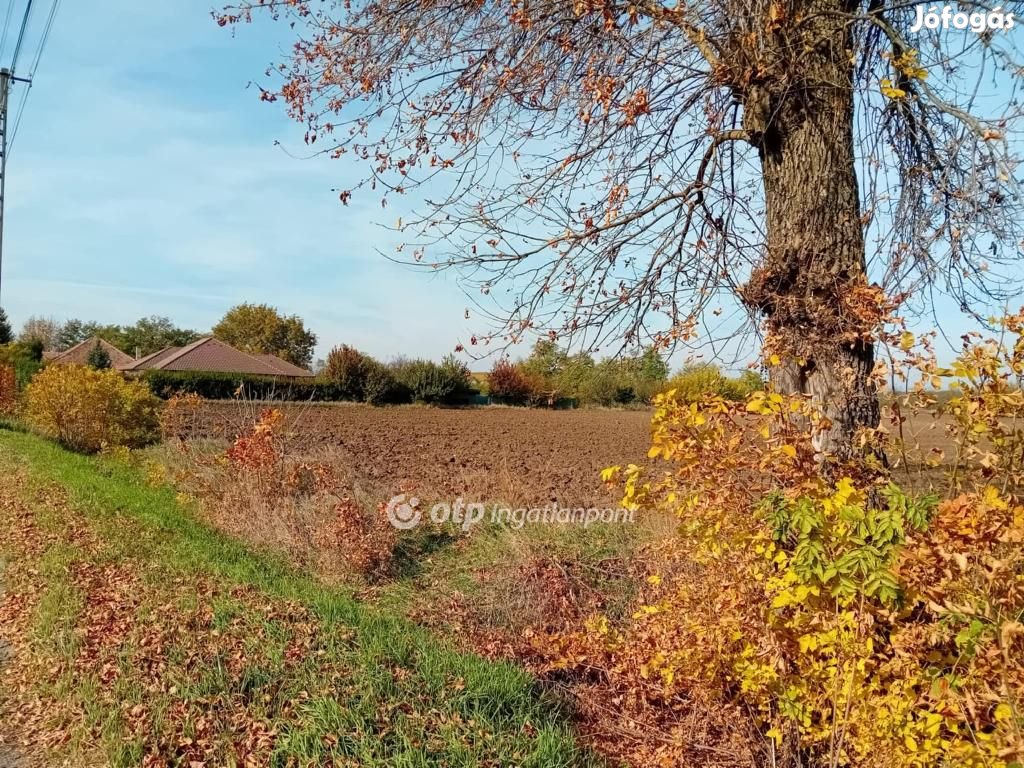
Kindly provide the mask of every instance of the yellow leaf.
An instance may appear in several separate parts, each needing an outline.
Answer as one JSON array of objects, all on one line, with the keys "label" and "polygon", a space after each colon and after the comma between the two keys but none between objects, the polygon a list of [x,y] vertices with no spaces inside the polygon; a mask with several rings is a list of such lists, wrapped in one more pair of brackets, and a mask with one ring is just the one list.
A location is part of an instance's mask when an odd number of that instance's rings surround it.
[{"label": "yellow leaf", "polygon": [[889,78],[885,78],[880,81],[880,90],[882,94],[888,98],[896,100],[904,98],[906,95],[906,91],[897,87],[893,86],[892,82]]},{"label": "yellow leaf", "polygon": [[983,501],[988,508],[1003,511],[1007,510],[1009,506],[1007,502],[1002,498],[998,490],[994,486],[988,485],[983,492]]},{"label": "yellow leaf", "polygon": [[773,599],[771,607],[774,609],[783,608],[793,604],[796,602],[796,597],[792,591],[789,590],[785,590],[781,592]]}]

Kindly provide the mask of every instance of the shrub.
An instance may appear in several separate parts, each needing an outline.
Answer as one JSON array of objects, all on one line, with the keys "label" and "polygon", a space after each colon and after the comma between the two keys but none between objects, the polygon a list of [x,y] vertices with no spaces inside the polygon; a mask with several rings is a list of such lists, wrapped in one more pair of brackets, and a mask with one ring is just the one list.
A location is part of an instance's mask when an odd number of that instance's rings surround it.
[{"label": "shrub", "polygon": [[[326,464],[310,462],[289,454],[283,432],[285,420],[280,410],[266,409],[222,452],[208,453],[201,450],[184,450],[187,464],[177,475],[190,491],[202,498],[205,516],[219,528],[262,547],[281,549],[293,557],[316,568],[330,578],[351,576],[355,571],[371,577],[382,576],[389,572],[399,532],[388,522],[385,505],[364,507],[356,501],[353,489]],[[186,415],[193,403],[181,402]]]},{"label": "shrub", "polygon": [[[627,618],[596,614],[581,631],[555,641],[552,667],[572,669],[606,681],[631,718],[672,726],[672,718],[712,720],[714,732],[750,734],[742,743],[744,763],[899,768],[934,766],[1019,766],[1024,750],[1024,589],[1024,464],[1024,401],[1019,386],[1024,374],[1024,317],[1021,313],[1003,323],[1009,339],[966,344],[963,354],[948,368],[921,360],[915,366],[918,398],[953,437],[952,498],[911,495],[892,481],[874,452],[882,433],[863,430],[864,456],[842,460],[818,455],[812,433],[822,425],[806,398],[756,391],[742,403],[728,402],[719,394],[688,401],[672,390],[656,400],[650,457],[664,461],[659,467],[609,467],[604,479],[621,483],[624,507],[682,521],[674,537],[659,546],[665,556],[652,564],[643,595]],[[941,402],[924,389],[926,383],[937,389],[948,382],[956,395]],[[652,749],[634,757],[642,765],[670,756]]]},{"label": "shrub", "polygon": [[729,401],[743,401],[754,392],[764,388],[764,383],[758,373],[747,369],[737,378],[728,378],[712,363],[702,363],[693,365],[686,366],[666,384],[662,386],[662,390],[675,390],[678,398],[691,402],[699,400],[707,395],[718,395]]},{"label": "shrub", "polygon": [[187,393],[170,397],[163,407],[160,416],[160,431],[164,440],[170,440],[174,439],[183,440],[195,433],[200,422],[204,399],[194,393]]},{"label": "shrub", "polygon": [[393,404],[411,401],[410,394],[407,388],[398,382],[392,370],[371,357],[347,345],[332,349],[328,357],[324,374],[336,388],[336,394],[339,399],[366,402],[375,405]]},{"label": "shrub", "polygon": [[410,397],[413,401],[431,404],[456,404],[465,401],[472,391],[469,369],[451,355],[439,365],[431,361],[423,360],[404,361],[394,364],[392,368],[396,381],[408,390]]},{"label": "shrub", "polygon": [[616,385],[614,392],[614,400],[616,404],[625,405],[633,402],[637,400],[637,393],[631,385]]},{"label": "shrub", "polygon": [[6,416],[10,415],[15,411],[17,400],[17,383],[16,372],[13,367],[6,365],[0,365],[0,416]]},{"label": "shrub", "polygon": [[295,379],[228,373],[193,371],[172,371],[150,370],[143,374],[142,379],[158,397],[166,399],[174,396],[192,393],[207,399],[224,400],[239,397],[256,400],[306,401],[334,401],[340,399],[336,386],[330,381],[308,378]]},{"label": "shrub", "polygon": [[0,346],[0,365],[6,365],[14,369],[18,392],[22,390],[42,367],[40,360],[42,349],[39,345],[19,342]]},{"label": "shrub", "polygon": [[495,363],[490,372],[488,379],[489,395],[495,401],[507,404],[524,405],[528,403],[533,393],[531,382],[519,367],[506,358],[502,358]]},{"label": "shrub", "polygon": [[442,402],[462,402],[479,391],[474,387],[472,376],[468,366],[453,354],[449,354],[441,361],[440,370],[446,382],[450,383],[451,391]]},{"label": "shrub", "polygon": [[550,387],[550,382],[540,375],[524,371],[524,373],[529,393],[529,398],[527,404],[532,407],[552,407],[556,404],[558,396],[558,392]]},{"label": "shrub", "polygon": [[109,355],[98,340],[88,355],[87,362],[88,366],[96,370],[104,370],[112,368],[112,362]]},{"label": "shrub", "polygon": [[126,380],[120,373],[110,370],[97,370],[77,365],[56,365],[47,367],[34,378],[25,390],[25,413],[27,422],[41,433],[76,451],[91,452],[114,446],[139,447],[155,441],[159,433],[159,401],[142,382]]},{"label": "shrub", "polygon": [[686,366],[667,383],[666,390],[675,390],[677,398],[687,401],[699,400],[707,395],[720,394],[726,379],[716,365],[708,363],[701,363]]},{"label": "shrub", "polygon": [[409,391],[411,400],[419,402],[436,402],[444,392],[438,367],[434,362],[423,360],[411,360],[395,363],[392,367],[392,371],[397,381]]},{"label": "shrub", "polygon": [[[323,378],[285,378],[214,372],[149,370],[141,377],[156,395],[164,399],[191,393],[212,400],[243,399],[304,402],[328,402],[354,399],[351,389],[342,390],[336,382]],[[454,403],[463,401],[468,390],[460,382],[461,374],[448,372],[441,366],[425,361],[386,366],[369,357],[359,399],[374,405],[393,404],[412,402],[413,394],[408,382],[413,382],[422,401],[433,403]],[[427,372],[419,371],[421,365]]]},{"label": "shrub", "polygon": [[42,370],[42,363],[34,360],[24,360],[16,362],[13,366],[15,371],[17,386],[19,391],[24,390],[39,371]]},{"label": "shrub", "polygon": [[342,345],[331,350],[328,356],[326,364],[325,375],[337,388],[338,396],[342,399],[348,400],[361,401],[365,398],[367,381],[371,369],[376,362],[370,357],[347,345]]},{"label": "shrub", "polygon": [[373,405],[408,403],[412,400],[409,390],[397,381],[390,368],[372,359],[365,376],[363,396],[364,401]]},{"label": "shrub", "polygon": [[734,399],[738,401],[745,400],[758,391],[765,389],[766,383],[761,374],[755,370],[745,369],[737,379],[729,379],[730,383],[734,390],[735,397],[731,398],[727,395],[723,394],[727,399]]},{"label": "shrub", "polygon": [[580,382],[576,392],[583,401],[590,404],[606,407],[615,406],[618,387],[616,379],[606,375],[606,369],[602,364],[592,369],[589,376]]},{"label": "shrub", "polygon": [[18,343],[25,348],[27,359],[33,362],[42,362],[43,356],[45,350],[44,341],[36,338]]}]

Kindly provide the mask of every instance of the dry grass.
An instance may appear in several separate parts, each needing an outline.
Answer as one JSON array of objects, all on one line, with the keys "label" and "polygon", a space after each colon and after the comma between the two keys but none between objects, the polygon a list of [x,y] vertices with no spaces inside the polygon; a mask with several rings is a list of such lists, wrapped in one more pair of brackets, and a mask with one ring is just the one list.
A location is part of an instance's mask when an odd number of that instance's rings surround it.
[{"label": "dry grass", "polygon": [[352,600],[347,592],[325,587],[276,559],[261,556],[199,523],[168,489],[149,486],[135,469],[114,461],[76,456],[32,436],[0,430],[0,573],[8,589],[0,598],[0,635],[14,653],[0,674],[0,749],[16,740],[28,768],[39,766],[355,765],[380,768],[399,765],[585,766],[599,763],[576,745],[563,713],[520,668],[453,652],[407,621]]},{"label": "dry grass", "polygon": [[[356,585],[365,598],[400,612],[466,650],[521,663],[578,702],[579,726],[603,752],[616,757],[631,751],[625,745],[654,744],[663,739],[695,745],[695,765],[746,765],[744,734],[719,733],[692,708],[649,712],[642,722],[614,717],[605,680],[564,677],[551,671],[548,637],[576,630],[594,613],[620,618],[632,612],[648,574],[665,576],[694,567],[670,555],[678,521],[664,516],[641,518],[633,526],[532,526],[521,530],[483,525],[468,535],[454,529],[425,528],[392,540],[394,560],[385,580],[354,575],[348,561],[324,545],[323,531],[330,528],[335,496],[307,494],[270,503],[243,485],[222,496],[213,522],[238,537],[286,552],[298,562]],[[400,491],[416,493],[427,503],[455,498],[530,504],[558,497],[563,504],[615,503],[615,496],[600,486],[599,471],[606,465],[646,461],[648,414],[589,411],[566,413],[504,409],[448,411],[434,409],[300,406],[286,410],[283,444],[286,461],[328,466],[349,497],[369,516],[391,495]],[[948,447],[947,422],[918,415],[887,427],[907,448],[890,451],[895,481],[919,491],[946,489],[944,469],[926,464]],[[260,414],[257,405],[210,404],[198,418],[194,433],[221,436],[213,440],[189,440],[185,454],[177,448],[162,447],[159,461],[181,472],[203,451],[210,459],[229,445],[224,436],[241,434]],[[203,482],[225,487],[224,477],[214,474]]]}]

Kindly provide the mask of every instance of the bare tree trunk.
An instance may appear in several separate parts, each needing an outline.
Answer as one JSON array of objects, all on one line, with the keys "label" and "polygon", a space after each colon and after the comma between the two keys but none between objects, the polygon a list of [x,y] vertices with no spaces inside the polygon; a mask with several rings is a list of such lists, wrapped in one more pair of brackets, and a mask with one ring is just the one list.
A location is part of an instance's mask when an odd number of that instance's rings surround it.
[{"label": "bare tree trunk", "polygon": [[813,0],[803,5],[802,13],[818,19],[794,26],[797,32],[762,35],[752,55],[771,63],[768,76],[744,89],[744,124],[759,149],[766,201],[767,249],[763,262],[745,288],[744,299],[764,314],[771,337],[785,353],[783,363],[770,372],[779,392],[808,394],[827,420],[814,437],[818,450],[845,458],[852,454],[856,428],[878,426],[879,415],[878,397],[868,378],[874,366],[874,350],[861,319],[851,312],[851,298],[866,287],[866,265],[853,142],[853,69],[849,33],[837,13],[845,6],[835,0]]}]

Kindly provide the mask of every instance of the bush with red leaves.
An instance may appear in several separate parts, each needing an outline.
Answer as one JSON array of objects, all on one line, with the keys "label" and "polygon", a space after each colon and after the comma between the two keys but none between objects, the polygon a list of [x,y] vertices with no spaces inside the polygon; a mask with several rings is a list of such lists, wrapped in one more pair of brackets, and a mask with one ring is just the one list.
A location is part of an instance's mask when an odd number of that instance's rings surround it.
[{"label": "bush with red leaves", "polygon": [[530,402],[534,395],[534,387],[529,378],[514,364],[506,358],[501,358],[493,367],[489,375],[489,393],[491,398],[498,402],[521,405]]}]

